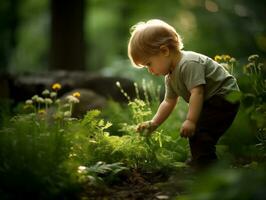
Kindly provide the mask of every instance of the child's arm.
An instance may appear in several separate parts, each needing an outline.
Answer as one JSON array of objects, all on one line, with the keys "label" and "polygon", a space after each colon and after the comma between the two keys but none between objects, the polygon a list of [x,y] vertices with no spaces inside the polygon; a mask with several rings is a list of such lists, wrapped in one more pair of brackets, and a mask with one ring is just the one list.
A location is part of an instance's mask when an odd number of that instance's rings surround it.
[{"label": "child's arm", "polygon": [[162,124],[168,117],[174,108],[177,102],[177,98],[173,99],[164,99],[160,105],[156,113],[151,121],[152,124],[158,126]]},{"label": "child's arm", "polygon": [[181,136],[184,137],[191,137],[194,133],[196,128],[196,124],[199,118],[202,108],[204,97],[204,89],[202,85],[195,87],[190,91],[191,95],[189,101],[189,108],[187,116],[187,118],[183,124],[181,128]]},{"label": "child's arm", "polygon": [[153,131],[166,120],[174,108],[177,102],[177,98],[173,98],[175,99],[164,99],[160,105],[156,113],[152,119],[150,121],[139,124],[137,128],[137,131],[141,132],[145,130],[148,130],[148,132],[152,132]]}]

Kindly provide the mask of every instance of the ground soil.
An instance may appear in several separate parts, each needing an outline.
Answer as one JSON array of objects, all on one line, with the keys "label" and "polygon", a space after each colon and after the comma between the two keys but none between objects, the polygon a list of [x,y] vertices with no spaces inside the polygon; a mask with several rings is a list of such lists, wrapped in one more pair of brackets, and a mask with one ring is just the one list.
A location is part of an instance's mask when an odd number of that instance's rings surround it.
[{"label": "ground soil", "polygon": [[85,190],[82,194],[82,200],[143,200],[157,200],[170,199],[186,192],[184,186],[187,181],[191,181],[193,179],[190,173],[186,169],[182,171],[171,172],[171,174],[167,174],[163,172],[144,173],[137,170],[131,170],[129,173],[122,175],[120,181],[111,185],[103,185],[95,187],[89,184],[85,186]]}]

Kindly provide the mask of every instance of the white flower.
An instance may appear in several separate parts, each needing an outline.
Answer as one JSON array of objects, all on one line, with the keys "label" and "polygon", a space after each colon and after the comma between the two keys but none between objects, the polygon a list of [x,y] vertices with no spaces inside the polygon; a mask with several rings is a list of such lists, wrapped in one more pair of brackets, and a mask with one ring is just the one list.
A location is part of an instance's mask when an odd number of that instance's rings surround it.
[{"label": "white flower", "polygon": [[87,167],[83,166],[79,166],[78,169],[78,173],[84,173],[86,171]]},{"label": "white flower", "polygon": [[57,95],[57,93],[55,92],[51,92],[50,95],[51,98],[55,98]]},{"label": "white flower", "polygon": [[79,103],[79,99],[71,95],[68,95],[70,96],[66,96],[68,97],[66,98],[69,103]]},{"label": "white flower", "polygon": [[38,95],[34,95],[31,99],[34,101],[37,101],[39,97]]},{"label": "white flower", "polygon": [[236,62],[236,59],[232,57],[229,62],[233,63]]},{"label": "white flower", "polygon": [[31,100],[26,100],[25,104],[26,103],[28,105],[32,105],[33,103],[33,101]]},{"label": "white flower", "polygon": [[70,107],[70,104],[68,103],[64,103],[66,104],[62,104],[64,105],[61,107],[66,108]]},{"label": "white flower", "polygon": [[255,61],[259,58],[259,55],[255,54],[254,55],[250,55],[248,58],[249,63],[250,62]]},{"label": "white flower", "polygon": [[71,117],[71,112],[70,111],[66,111],[65,113],[64,111],[64,117]]},{"label": "white flower", "polygon": [[52,104],[54,102],[49,98],[45,98],[44,101],[46,104]]},{"label": "white flower", "polygon": [[42,97],[38,97],[36,101],[39,103],[44,103],[44,99]]},{"label": "white flower", "polygon": [[58,98],[55,102],[56,104],[60,104],[61,100],[59,99]]},{"label": "white flower", "polygon": [[43,96],[48,96],[50,92],[49,91],[48,89],[45,89],[42,93]]}]

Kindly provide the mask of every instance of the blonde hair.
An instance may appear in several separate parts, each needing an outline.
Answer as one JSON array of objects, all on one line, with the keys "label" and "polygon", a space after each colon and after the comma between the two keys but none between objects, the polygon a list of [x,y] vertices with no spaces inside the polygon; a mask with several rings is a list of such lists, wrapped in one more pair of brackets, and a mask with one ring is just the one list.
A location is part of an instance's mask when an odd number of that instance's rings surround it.
[{"label": "blonde hair", "polygon": [[140,22],[135,25],[131,27],[131,36],[128,45],[128,56],[135,67],[143,67],[141,64],[148,58],[159,53],[160,51],[160,47],[163,45],[167,46],[171,51],[179,52],[183,47],[182,40],[180,36],[173,27],[161,20],[154,19],[146,22]]}]

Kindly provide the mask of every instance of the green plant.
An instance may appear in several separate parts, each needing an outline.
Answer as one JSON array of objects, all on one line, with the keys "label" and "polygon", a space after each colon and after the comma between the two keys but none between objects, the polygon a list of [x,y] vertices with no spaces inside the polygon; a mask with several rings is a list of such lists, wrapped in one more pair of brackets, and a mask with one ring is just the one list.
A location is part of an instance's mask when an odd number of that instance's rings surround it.
[{"label": "green plant", "polygon": [[[238,62],[233,58],[228,55],[215,55],[215,60],[224,66],[227,71],[237,77],[238,84],[241,92],[233,92],[226,96],[227,100],[233,102],[240,101],[241,103],[239,112],[233,125],[231,129],[232,134],[228,137],[228,135],[225,136],[226,143],[231,145],[231,149],[236,155],[241,156],[239,155],[251,157],[258,156],[258,153],[265,157],[266,141],[265,143],[266,135],[266,126],[265,122],[266,112],[266,106],[265,102],[266,96],[265,69],[264,65],[260,60],[258,55],[252,55],[248,57],[248,63],[243,65]],[[241,137],[241,144],[239,141],[239,137]],[[255,148],[254,143],[258,143]],[[254,150],[258,149],[260,153]],[[247,148],[252,150],[246,151]]]},{"label": "green plant", "polygon": [[[105,134],[104,130],[111,125],[100,119],[96,119],[99,114],[99,111],[92,111],[86,115],[82,121],[71,117],[72,105],[78,102],[79,93],[76,93],[68,97],[66,104],[58,103],[56,90],[61,88],[60,84],[54,84],[52,89],[56,91],[50,92],[44,89],[41,97],[36,95],[31,99],[26,101],[25,107],[28,113],[14,115],[0,130],[0,180],[0,198],[7,199],[26,198],[33,196],[38,199],[56,199],[60,198],[69,199],[75,199],[81,190],[81,183],[77,175],[78,166],[88,163],[89,158],[92,156],[88,151],[90,143],[88,141],[93,137]],[[51,105],[57,106],[54,112],[48,112]]]},{"label": "green plant", "polygon": [[[30,99],[26,100],[24,108],[30,113],[32,113],[32,110],[38,120],[45,120],[47,124],[51,122],[52,120],[60,126],[62,127],[65,121],[74,120],[76,119],[72,118],[71,118],[73,110],[73,105],[79,103],[80,92],[76,92],[71,95],[67,96],[64,102],[57,98],[57,92],[61,89],[61,85],[58,83],[54,83],[52,86],[52,92],[47,89],[46,89],[42,92],[42,96],[36,95],[35,95]],[[48,109],[52,106],[56,108],[54,110],[50,109]]]},{"label": "green plant", "polygon": [[[137,134],[135,130],[136,124],[145,120],[152,114],[153,106],[159,103],[156,95],[156,100],[151,98],[151,93],[145,91],[144,100],[137,98],[129,102],[127,112],[132,116],[127,116],[128,122],[120,123],[118,131],[125,133],[120,137],[110,134],[109,130],[113,124],[102,119],[98,110],[94,110],[87,112],[83,119],[76,119],[71,117],[72,108],[71,104],[78,103],[79,94],[74,94],[67,98],[67,102],[64,104],[58,101],[56,92],[61,88],[60,84],[55,84],[52,89],[55,91],[44,90],[41,97],[36,95],[31,99],[26,101],[25,107],[27,112],[23,114],[18,114],[10,119],[8,123],[0,131],[0,158],[2,162],[0,165],[0,178],[5,181],[1,185],[3,196],[12,196],[16,197],[19,195],[25,196],[32,194],[39,198],[53,198],[66,195],[65,191],[72,191],[75,196],[78,190],[85,179],[94,182],[89,177],[94,177],[94,180],[101,181],[111,181],[116,179],[117,173],[122,170],[129,168],[136,168],[150,171],[164,168],[170,166],[180,167],[177,161],[182,161],[186,155],[186,151],[183,143],[178,140],[173,140],[172,136],[165,135],[163,130],[158,130],[150,137]],[[79,169],[86,165],[86,172],[88,176],[80,176]],[[55,107],[54,111],[50,112],[51,105]],[[11,193],[11,188],[15,188],[15,193]],[[135,85],[137,94],[139,86]],[[103,175],[110,178],[101,179]],[[155,91],[153,94],[158,95]],[[118,105],[117,109],[121,109]],[[28,184],[23,184],[27,181]]]},{"label": "green plant", "polygon": [[249,90],[244,92],[242,100],[245,106],[247,107],[246,112],[249,114],[250,118],[255,124],[257,130],[256,135],[259,142],[258,146],[266,157],[266,120],[265,122],[266,114],[266,79],[265,68],[263,63],[259,59],[259,55],[251,55],[248,59],[248,63],[244,67],[245,80],[249,86]]},{"label": "green plant", "polygon": [[36,116],[31,114],[26,115],[21,115],[13,117],[9,124],[0,130],[0,177],[1,181],[0,185],[1,191],[0,197],[9,199],[24,198],[28,198],[29,195],[39,199],[52,199],[61,196],[65,196],[67,191],[72,191],[73,193],[69,195],[69,199],[78,193],[79,184],[77,179],[72,176],[73,172],[71,165],[67,164],[69,151],[71,147],[69,142],[66,137],[65,133],[55,126],[47,127],[44,121],[36,120]]},{"label": "green plant", "polygon": [[83,166],[79,166],[78,171],[81,180],[82,179],[85,181],[89,181],[89,184],[97,186],[99,186],[103,184],[110,183],[114,182],[115,179],[117,179],[117,175],[121,172],[125,170],[127,170],[129,169],[125,167],[124,168],[123,163],[117,162],[118,163],[107,164],[104,162],[99,161],[96,164],[89,167]]},{"label": "green plant", "polygon": [[171,167],[174,162],[178,166],[177,162],[184,161],[186,158],[188,150],[187,146],[187,142],[178,135],[178,125],[181,125],[181,121],[184,114],[184,105],[177,111],[179,116],[182,115],[181,120],[177,120],[174,116],[168,120],[176,121],[177,126],[175,128],[171,125],[165,125],[164,128],[160,128],[149,136],[142,135],[136,132],[136,128],[137,124],[149,119],[156,110],[160,102],[160,88],[154,87],[153,83],[143,80],[142,90],[143,92],[143,101],[140,97],[139,87],[136,83],[134,84],[137,98],[132,100],[123,89],[119,82],[117,85],[120,89],[121,93],[128,99],[128,107],[124,107],[129,111],[122,113],[131,113],[131,120],[127,122],[115,122],[120,124],[120,129],[118,130],[125,134],[121,137],[121,142],[116,145],[114,153],[118,153],[123,154],[126,159],[126,163],[130,164],[130,166],[150,169],[153,168]]}]

